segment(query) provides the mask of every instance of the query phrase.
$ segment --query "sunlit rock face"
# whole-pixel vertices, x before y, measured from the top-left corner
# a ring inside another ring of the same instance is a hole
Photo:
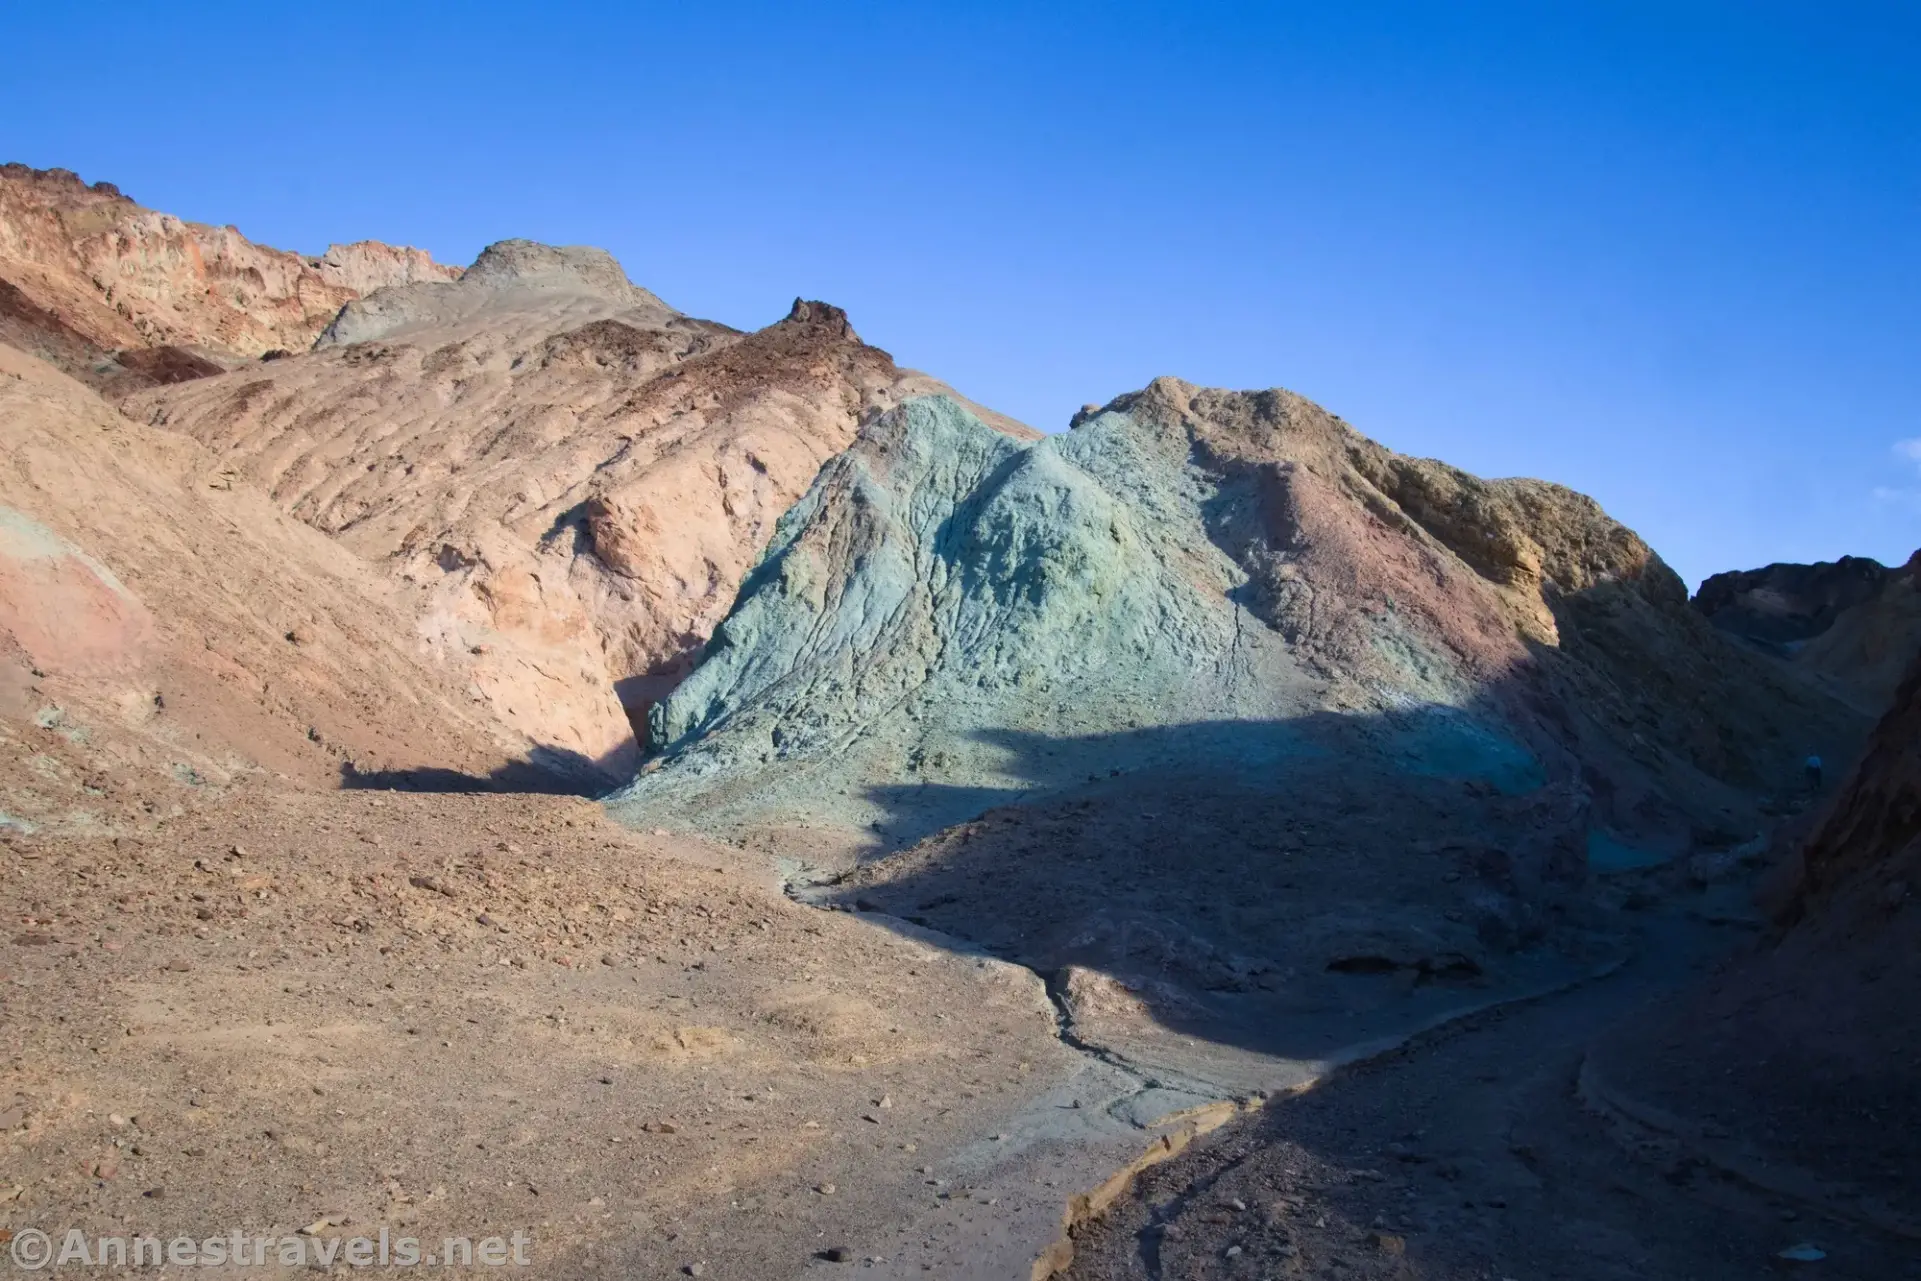
[[[801,821],[874,832],[896,845],[1011,799],[1030,799],[1144,769],[1208,769],[1282,789],[1300,761],[1336,756],[1389,778],[1456,779],[1480,796],[1565,792],[1570,820],[1640,849],[1678,850],[1703,826],[1741,834],[1754,824],[1752,789],[1772,771],[1788,779],[1809,736],[1839,743],[1859,729],[1845,712],[1730,646],[1687,607],[1683,585],[1641,540],[1580,494],[1535,480],[1488,481],[1384,449],[1311,403],[1285,392],[1227,393],[1162,379],[1037,442],[1008,438],[941,396],[913,400],[874,418],[784,518],[697,668],[650,716],[650,766],[613,803],[636,821],[681,820],[722,833]]]

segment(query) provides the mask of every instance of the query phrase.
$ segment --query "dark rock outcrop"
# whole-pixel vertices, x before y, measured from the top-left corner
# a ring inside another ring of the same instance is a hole
[[[1807,640],[1827,630],[1844,611],[1877,599],[1885,588],[1891,571],[1872,558],[1847,556],[1838,561],[1809,564],[1778,563],[1756,570],[1723,572],[1704,580],[1693,599],[1695,608],[1722,630],[1752,641],[1781,645]]]
[[[1861,556],[1813,564],[1775,564],[1758,570],[1726,572],[1705,580],[1693,599],[1694,608],[1719,629],[1749,645],[1787,661],[1794,669],[1875,716],[1890,706],[1896,686],[1921,648],[1921,551],[1904,565],[1893,569]]]

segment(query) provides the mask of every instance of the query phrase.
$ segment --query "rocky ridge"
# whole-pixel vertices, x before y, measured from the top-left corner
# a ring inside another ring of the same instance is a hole
[[[876,420],[784,520],[698,668],[652,715],[648,745],[663,758],[618,801],[638,814],[677,809],[748,827],[791,809],[850,826],[901,824],[920,833],[981,811],[983,799],[1033,795],[1109,771],[1218,758],[1223,767],[1273,769],[1312,753],[1313,726],[1350,736],[1406,773],[1478,780],[1501,793],[1524,794],[1552,781],[1577,791],[1598,836],[1675,853],[1702,831],[1737,840],[1758,827],[1752,792],[1791,785],[1805,735],[1843,751],[1857,731],[1845,710],[1726,643],[1689,610],[1681,583],[1642,541],[1581,495],[1536,481],[1490,481],[1385,450],[1310,403],[1283,392],[1219,393],[1167,379],[1081,419],[1072,432],[1029,444],[994,434],[952,402],[917,400]]]
[[[1283,1088],[1354,1040],[1391,1036],[1462,1005],[1554,986],[1607,961],[1610,928],[1594,908],[1590,879],[1756,838],[1768,797],[1794,787],[1806,735],[1839,754],[1859,730],[1847,709],[1726,641],[1688,608],[1681,583],[1640,539],[1579,494],[1535,481],[1489,481],[1384,449],[1309,402],[1285,392],[1224,393],[1163,379],[1035,443],[994,434],[951,399],[919,398],[877,417],[786,515],[699,665],[651,714],[648,765],[607,803],[627,823],[678,825],[784,857],[797,894],[927,928],[1031,967],[1045,978],[1074,1041],[1137,1068],[1148,1097],[1169,1089],[1195,1108],[1244,1091]]]
[[[532,746],[504,731],[410,633],[396,594],[343,549],[279,513],[192,441],[128,421],[89,390],[39,361],[0,344],[0,418],[8,440],[0,496],[0,827],[109,832],[212,799],[233,784],[264,775],[335,787],[344,770],[433,767],[487,776],[525,757]]]
[[[1842,613],[1879,598],[1886,587],[1891,571],[1871,558],[1850,556],[1831,563],[1802,564],[1776,563],[1757,570],[1723,572],[1704,579],[1692,600],[1695,608],[1726,632],[1757,643],[1784,646],[1808,640],[1830,628]]]
[[[333,246],[316,258],[254,244],[233,227],[211,227],[143,208],[109,183],[86,184],[69,171],[0,164],[0,336],[90,384],[115,392],[175,379],[196,360],[206,364],[198,373],[274,351],[303,350],[333,321],[343,305],[381,286],[455,279],[460,269],[435,264],[425,252],[368,241]],[[141,351],[174,351],[169,377],[142,378]]]
[[[1702,582],[1692,604],[1718,628],[1775,657],[1875,716],[1888,709],[1913,656],[1921,650],[1921,551],[1905,564],[1891,569],[1870,558],[1852,557],[1809,565],[1778,563],[1759,569],[1718,574]]]
[[[347,302],[315,340],[316,347],[343,346],[453,325],[482,315],[483,323],[497,324],[499,317],[525,307],[545,317],[555,299],[578,298],[620,314],[629,323],[657,328],[681,316],[650,292],[631,283],[614,257],[601,249],[579,246],[556,247],[525,240],[508,240],[488,246],[474,264],[455,279],[396,285]]]
[[[797,300],[786,318],[752,334],[683,316],[633,284],[605,252],[512,241],[488,248],[460,281],[383,289],[345,307],[312,352],[132,398],[129,411],[155,425],[191,435],[299,519],[332,536],[392,580],[422,593],[415,629],[442,655],[468,665],[498,716],[539,742],[614,769],[632,767],[633,724],[689,667],[774,523],[872,410],[942,386],[861,341],[839,308]],[[1003,418],[1003,431],[1033,434]]]

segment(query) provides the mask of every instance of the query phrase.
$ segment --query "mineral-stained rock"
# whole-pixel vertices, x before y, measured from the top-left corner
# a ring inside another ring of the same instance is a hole
[[[786,515],[698,666],[649,716],[650,760],[609,805],[625,822],[683,825],[837,871],[809,894],[955,936],[1042,973],[1073,1034],[1188,1090],[1277,1089],[1272,1057],[1309,1062],[1362,1039],[1395,1036],[1464,1002],[1564,983],[1598,962],[1604,921],[1586,898],[1591,864],[1657,862],[1685,851],[1697,830],[1757,831],[1759,790],[1796,782],[1806,739],[1846,747],[1859,728],[1847,710],[1724,637],[1688,608],[1681,583],[1641,540],[1579,494],[1537,481],[1489,481],[1383,449],[1296,395],[1205,390],[1165,378],[1038,442],[993,433],[952,399],[921,397],[876,418]]]
[[[1687,607],[1683,585],[1641,540],[1580,494],[1538,481],[1490,481],[1385,450],[1310,403],[1284,392],[1228,393],[1164,379],[1037,443],[993,433],[951,400],[917,399],[877,419],[786,516],[697,669],[651,715],[648,747],[661,758],[616,801],[623,814],[680,813],[706,827],[749,829],[799,812],[897,844],[1007,799],[1047,794],[1120,771],[1206,764],[1276,782],[1317,752],[1350,752],[1410,776],[1454,778],[1509,796],[1564,784],[1586,799],[1596,837],[1674,854],[1699,824],[1754,828],[1752,788],[1793,781],[1806,740],[1846,746],[1859,724],[1841,708],[1727,642]]]
[[[465,670],[499,717],[536,740],[613,766],[630,766],[637,719],[688,670],[779,516],[806,488],[823,462],[851,442],[863,413],[942,386],[863,343],[837,307],[797,301],[786,318],[752,334],[683,316],[632,283],[604,251],[511,241],[489,247],[459,281],[384,288],[346,306],[314,349],[218,377],[141,394],[129,403],[134,414],[194,437],[300,519],[337,539],[416,594],[416,629],[431,648]]]
[[[429,766],[468,775],[476,786],[533,747],[505,732],[462,690],[461,674],[423,656],[392,588],[350,554],[287,517],[250,488],[215,485],[217,463],[193,441],[129,421],[91,391],[30,356],[0,344],[0,418],[7,440],[0,472],[0,812],[49,832],[108,829],[166,814],[177,797],[202,799],[267,771],[331,787],[348,771]]]

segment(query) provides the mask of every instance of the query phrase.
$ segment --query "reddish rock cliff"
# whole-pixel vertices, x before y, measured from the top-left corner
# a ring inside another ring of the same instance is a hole
[[[50,318],[55,328],[93,345],[90,361],[128,349],[170,346],[202,349],[213,358],[255,358],[271,350],[304,350],[346,303],[379,286],[455,279],[460,269],[436,264],[424,251],[369,242],[332,247],[318,259],[255,244],[234,228],[198,224],[144,208],[109,183],[86,184],[70,171],[0,164],[0,277],[19,297],[10,314],[32,311]]]

